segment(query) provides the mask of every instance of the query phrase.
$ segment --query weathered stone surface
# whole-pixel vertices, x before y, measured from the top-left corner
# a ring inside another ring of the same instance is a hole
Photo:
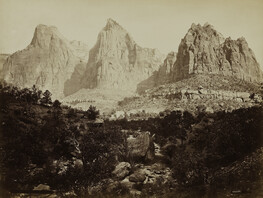
[[[8,57],[3,67],[3,78],[8,82],[21,87],[32,87],[34,84],[43,90],[47,89],[51,91],[54,97],[64,97],[65,82],[71,78],[71,76],[75,69],[76,65],[80,64],[86,58],[84,54],[89,52],[86,46],[76,42],[71,43],[60,34],[56,27],[43,25],[38,25],[35,30],[34,36],[29,46],[27,46],[24,50],[18,51]],[[78,82],[73,81],[70,82],[76,85]],[[74,78],[79,78],[80,76]]]
[[[154,145],[149,133],[142,133],[135,138],[127,138],[129,157],[135,160],[152,160],[154,157]]]
[[[149,89],[161,84],[164,84],[172,80],[173,79],[173,75],[174,65],[176,58],[176,53],[174,52],[170,52],[165,59],[163,63],[160,67],[158,71],[154,72],[153,75],[146,79],[140,82],[137,86],[137,92],[141,94],[142,92],[143,94],[145,90]]]
[[[156,76],[156,80],[155,78],[157,84],[162,84],[170,81],[173,77],[174,73],[173,74],[174,68],[174,64],[176,60],[176,55],[178,55],[174,52],[170,52],[167,56],[160,68]]]
[[[136,44],[128,32],[112,19],[108,19],[107,24],[99,34],[95,46],[90,50],[89,59],[86,71],[82,80],[82,87],[87,88],[96,88],[117,89],[135,91],[138,83],[143,80],[147,79],[155,71],[159,69],[159,66],[163,60],[162,56],[158,50],[154,49],[143,48]]]
[[[138,171],[140,170],[136,171],[132,174],[129,176],[129,181],[132,182],[143,182],[146,178],[145,173],[142,171]]]
[[[45,184],[39,184],[38,186],[34,187],[33,191],[34,190],[39,191],[43,191],[50,190],[50,186],[49,186]]]
[[[166,96],[165,97],[171,100],[173,99],[177,99],[181,100],[185,99],[189,100],[208,99],[218,99],[231,100],[235,100],[239,102],[245,102],[249,101],[254,102],[258,102],[262,101],[262,97],[261,96],[257,94],[253,94],[253,97],[251,97],[251,94],[246,92],[240,92],[221,90],[214,90],[202,89],[196,90],[190,89],[184,90],[186,89],[181,89],[176,91],[167,93],[162,93]],[[157,97],[160,95],[154,95],[153,93],[152,97]]]
[[[193,24],[185,36],[182,40],[179,46],[176,63],[173,66],[173,81],[177,81],[186,78],[191,74],[203,73],[204,74],[209,73],[216,74],[220,74],[232,76],[249,81],[261,81],[263,76],[258,63],[253,52],[248,46],[248,44],[244,38],[240,38],[236,40],[232,40],[231,38],[224,39],[222,35],[215,30],[211,25],[207,24],[203,26]]]
[[[3,77],[2,70],[3,72],[3,66],[9,55],[10,54],[0,54],[0,79],[4,78]]]
[[[126,177],[130,172],[131,166],[128,162],[120,162],[116,167],[114,171],[112,172],[118,179],[122,179]]]

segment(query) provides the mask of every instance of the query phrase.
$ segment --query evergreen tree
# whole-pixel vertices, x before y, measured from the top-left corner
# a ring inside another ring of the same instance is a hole
[[[43,94],[43,96],[40,101],[42,105],[43,104],[45,105],[52,104],[51,95],[52,95],[50,91],[46,90]]]
[[[91,105],[90,106],[86,113],[89,120],[97,120],[95,119],[99,117],[99,110],[96,110],[96,107]]]

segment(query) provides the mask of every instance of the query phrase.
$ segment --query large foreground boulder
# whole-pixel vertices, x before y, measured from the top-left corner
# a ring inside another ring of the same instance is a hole
[[[135,138],[131,137],[127,139],[128,149],[129,158],[136,161],[143,160],[150,160],[154,159],[154,144],[150,135],[147,131],[146,133],[142,133]]]

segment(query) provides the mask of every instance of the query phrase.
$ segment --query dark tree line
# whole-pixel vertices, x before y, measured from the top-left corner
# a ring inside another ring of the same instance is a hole
[[[91,106],[86,112],[67,107],[62,106],[59,100],[55,100],[52,104],[51,94],[48,90],[43,93],[34,86],[30,89],[21,89],[11,86],[6,85],[1,87],[0,92],[0,98],[4,100],[0,104],[0,133],[1,137],[0,141],[0,145],[2,149],[0,153],[1,166],[0,175],[5,174],[5,180],[3,184],[7,190],[20,189],[25,189],[29,190],[41,183],[46,183],[53,189],[60,191],[69,191],[73,190],[80,196],[83,194],[82,189],[99,181],[105,178],[109,178],[114,167],[117,159],[125,157],[125,137],[119,128],[103,128],[93,127],[87,124],[89,120],[94,120],[99,117],[99,112],[96,108]],[[24,106],[30,106],[30,113],[23,113]]]

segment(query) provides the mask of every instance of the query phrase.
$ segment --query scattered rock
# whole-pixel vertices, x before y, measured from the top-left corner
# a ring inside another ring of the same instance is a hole
[[[129,176],[129,181],[132,182],[143,182],[146,178],[145,173],[142,171],[137,171],[135,172]]]
[[[121,179],[125,178],[130,172],[131,166],[128,162],[120,162],[116,167],[114,171],[112,172],[115,176],[116,178]]]
[[[50,186],[49,186],[45,184],[39,184],[38,186],[34,187],[34,189],[32,190],[39,191],[49,191],[50,190]]]

